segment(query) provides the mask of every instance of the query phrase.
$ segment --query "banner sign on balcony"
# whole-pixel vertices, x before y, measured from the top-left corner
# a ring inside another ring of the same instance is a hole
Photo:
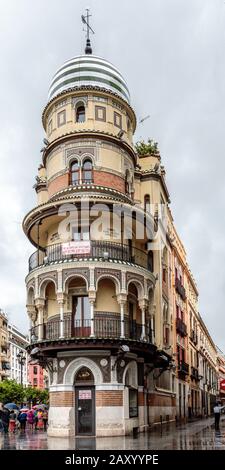
[[[224,391],[225,391],[225,379],[224,379],[220,381],[220,389]]]
[[[69,255],[76,254],[74,255],[85,254],[90,254],[91,248],[90,241],[71,241],[73,242],[63,243],[62,246],[62,254],[65,255]]]
[[[79,390],[79,400],[88,400],[92,398],[92,391],[90,390]]]

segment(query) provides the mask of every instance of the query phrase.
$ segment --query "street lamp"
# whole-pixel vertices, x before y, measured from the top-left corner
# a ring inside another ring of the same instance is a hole
[[[20,382],[22,386],[23,384],[23,367],[26,361],[26,354],[25,356],[22,350],[20,350],[20,351],[17,355],[18,363],[20,364],[21,368],[21,375]]]

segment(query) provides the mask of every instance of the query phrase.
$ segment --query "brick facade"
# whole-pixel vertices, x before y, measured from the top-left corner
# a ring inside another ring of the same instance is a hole
[[[106,391],[96,391],[96,405],[97,407],[108,406],[123,406],[123,392],[119,390],[112,391],[108,390]]]
[[[61,175],[57,177],[49,183],[48,187],[48,191],[49,197],[61,190],[67,188],[69,184],[69,174],[67,173],[63,175]]]
[[[125,193],[125,182],[123,178],[108,172],[100,171],[102,172],[94,171],[94,184],[99,185],[103,185],[117,190],[123,193]]]
[[[63,392],[50,392],[50,407],[70,407],[74,406],[75,399],[75,395],[74,392],[70,391],[65,391]]]
[[[98,185],[102,185],[119,191],[125,194],[125,182],[123,178],[119,176],[113,174],[109,172],[97,171],[93,171],[94,180],[94,184]],[[69,175],[68,173],[58,176],[51,181],[48,186],[48,193],[49,197],[61,190],[67,188],[69,185]]]
[[[161,406],[167,407],[176,406],[176,398],[174,397],[169,396],[160,394],[148,394],[148,405],[151,406],[158,406],[163,407]]]

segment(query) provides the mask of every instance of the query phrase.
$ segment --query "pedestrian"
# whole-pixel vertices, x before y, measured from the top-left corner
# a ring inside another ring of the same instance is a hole
[[[33,429],[35,421],[34,410],[33,411],[32,409],[28,411],[27,414],[27,421],[31,430],[33,431]]]
[[[34,418],[35,430],[37,430],[38,426],[38,413],[36,409],[34,412]]]
[[[48,415],[48,411],[46,410],[44,410],[43,413],[42,420],[43,418],[44,427],[44,431],[47,431]]]
[[[18,420],[20,423],[20,427],[21,431],[24,431],[25,433],[26,426],[27,416],[26,412],[22,411],[23,412],[20,412],[18,416]]]
[[[4,433],[8,433],[9,423],[9,410],[6,408],[2,406],[2,404],[1,403],[0,410],[0,419],[3,427]]]
[[[9,421],[9,432],[15,433],[16,426],[16,422],[17,416],[15,412],[15,410],[11,410],[10,412]]]
[[[221,406],[219,403],[215,403],[217,404],[214,407],[213,412],[214,410],[215,426],[215,430],[219,430],[219,426],[220,420],[221,411],[225,406]]]

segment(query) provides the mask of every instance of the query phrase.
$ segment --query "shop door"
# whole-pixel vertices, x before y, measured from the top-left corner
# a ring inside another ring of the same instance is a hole
[[[95,436],[95,386],[79,386],[75,388],[76,399],[75,403],[76,423],[76,436]]]

